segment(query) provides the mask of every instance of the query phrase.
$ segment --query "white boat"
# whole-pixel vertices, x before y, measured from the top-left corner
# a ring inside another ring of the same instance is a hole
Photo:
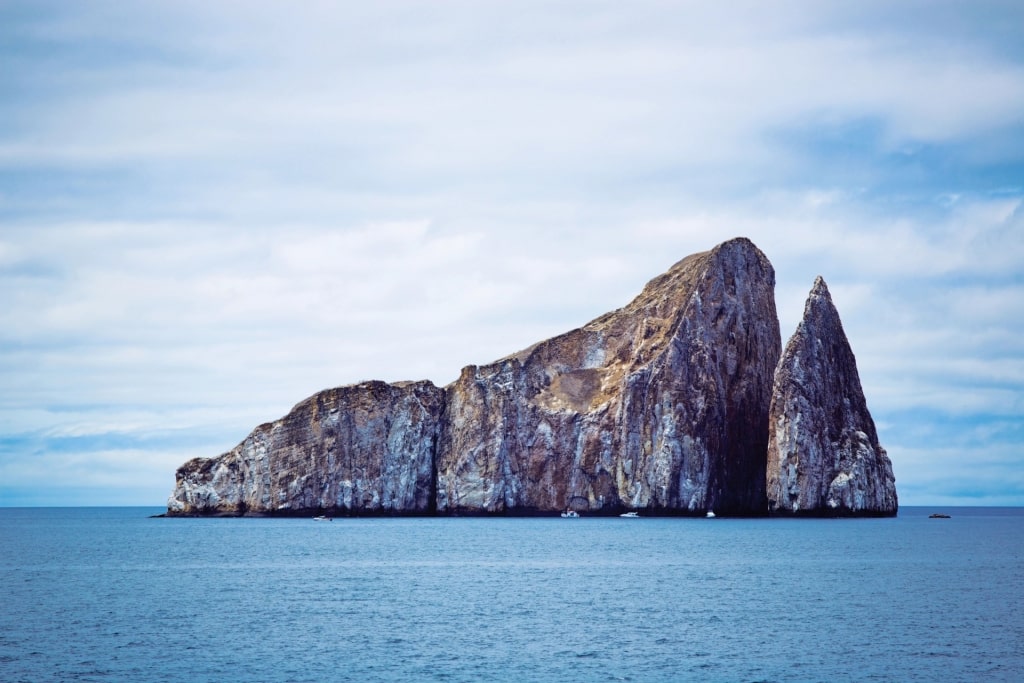
[[[567,510],[561,513],[561,518],[578,518],[580,517],[579,513],[573,510]]]
[[[709,510],[706,514],[707,519],[708,518],[712,518],[716,517],[715,513],[714,512]]]
[[[623,518],[638,518],[639,516],[638,512],[632,511],[620,514],[619,516]]]
[[[315,521],[332,521],[332,519],[328,517],[321,515],[319,515],[312,518]]]

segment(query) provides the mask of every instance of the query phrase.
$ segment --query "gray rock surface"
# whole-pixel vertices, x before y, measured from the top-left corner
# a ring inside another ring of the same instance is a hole
[[[854,356],[824,280],[818,276],[807,300],[802,321],[786,347],[775,374],[775,386],[770,411],[767,487],[770,511],[779,514],[834,515],[895,515],[898,506],[892,465],[884,449],[880,446],[874,422],[867,408]]]
[[[888,491],[896,508],[891,471],[863,401],[854,361],[823,282],[814,289],[828,306],[808,305],[809,313],[779,366],[781,341],[774,299],[775,273],[769,261],[749,240],[738,238],[682,260],[648,284],[632,302],[581,327],[490,364],[465,367],[457,380],[443,389],[426,382],[388,384],[370,382],[324,391],[302,402],[282,419],[256,428],[239,446],[215,459],[193,459],[179,468],[168,506],[169,515],[346,514],[530,514],[572,509],[593,514],[611,514],[627,509],[666,514],[764,515],[770,508],[803,512],[827,508],[852,513],[881,511]],[[766,461],[771,433],[774,459]],[[769,423],[769,407],[780,412]]]
[[[426,513],[434,511],[434,458],[443,404],[443,390],[426,381],[391,384],[374,381],[320,392],[296,405],[283,419],[259,426],[238,447],[214,459],[193,459],[177,469],[175,489],[168,502],[168,515],[307,514],[311,512]]]
[[[736,239],[683,260],[649,283],[633,302],[582,327],[488,365],[467,367],[448,390],[448,405],[438,458],[438,512],[523,512],[565,509],[593,512],[627,508],[672,513],[762,514],[765,509],[764,473],[771,380],[781,343],[774,301],[774,270],[766,258],[748,239]]]

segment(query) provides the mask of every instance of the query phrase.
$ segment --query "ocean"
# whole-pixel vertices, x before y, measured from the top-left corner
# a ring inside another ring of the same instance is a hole
[[[891,519],[490,518],[244,519],[150,519],[162,510],[143,508],[0,508],[0,681],[277,682],[377,681],[1024,681],[1024,508],[904,508]],[[928,519],[935,510],[949,513],[951,519]]]

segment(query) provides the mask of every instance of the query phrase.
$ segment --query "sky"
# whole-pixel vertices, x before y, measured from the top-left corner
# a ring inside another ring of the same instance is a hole
[[[675,261],[734,237],[747,236],[773,261],[783,343],[794,332],[816,274],[826,279],[856,356],[867,401],[893,463],[901,505],[1024,505],[1024,4],[1017,2],[659,2],[407,1],[282,3],[257,1],[67,2],[0,1],[0,505],[165,505],[178,465],[195,456],[216,456],[316,391],[369,379],[454,381],[463,365],[487,363],[622,306]]]

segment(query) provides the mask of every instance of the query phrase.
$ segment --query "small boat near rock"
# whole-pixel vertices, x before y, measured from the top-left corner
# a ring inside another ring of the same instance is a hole
[[[574,510],[567,510],[562,512],[560,516],[563,518],[578,518],[580,517],[579,513]]]
[[[328,517],[323,515],[319,515],[312,518],[315,521],[333,521],[333,518]]]
[[[933,513],[929,515],[929,519],[948,519],[952,517],[948,514],[940,513]]]
[[[620,514],[619,516],[623,518],[638,518],[639,516],[638,512],[632,511]]]

